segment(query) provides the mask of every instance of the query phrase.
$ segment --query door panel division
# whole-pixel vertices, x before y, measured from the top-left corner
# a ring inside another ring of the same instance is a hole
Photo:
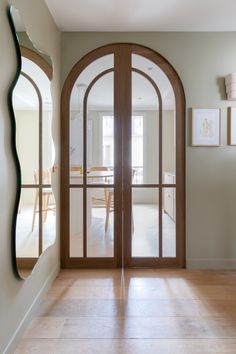
[[[113,267],[184,267],[185,263],[185,100],[183,88],[178,75],[172,66],[159,54],[145,47],[132,44],[112,44],[97,49],[87,54],[73,67],[66,80],[62,91],[61,102],[61,257],[62,267],[73,268]]]

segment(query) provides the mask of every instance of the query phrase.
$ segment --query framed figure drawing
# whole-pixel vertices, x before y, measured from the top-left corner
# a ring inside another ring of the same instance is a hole
[[[220,109],[214,109],[192,108],[192,146],[220,146]]]
[[[236,107],[229,107],[229,113],[228,117],[229,121],[229,127],[228,144],[231,145],[236,145]]]

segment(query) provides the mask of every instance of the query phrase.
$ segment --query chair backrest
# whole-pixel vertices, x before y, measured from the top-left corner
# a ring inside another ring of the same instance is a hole
[[[70,167],[70,171],[73,172],[78,172],[82,173],[82,167],[79,165],[71,165]]]
[[[42,171],[42,183],[45,184],[51,184],[51,173],[52,169],[48,168]],[[34,173],[34,178],[35,184],[39,184],[39,170],[36,170],[35,168]]]
[[[46,172],[45,177],[46,184],[50,184],[51,186],[51,178],[52,172],[52,168],[47,168],[45,172]]]
[[[132,168],[132,181],[134,179],[136,171],[136,169]]]
[[[90,171],[108,171],[108,168],[104,166],[92,166],[90,169]]]
[[[34,178],[35,184],[39,184],[39,171],[35,169],[34,172]]]

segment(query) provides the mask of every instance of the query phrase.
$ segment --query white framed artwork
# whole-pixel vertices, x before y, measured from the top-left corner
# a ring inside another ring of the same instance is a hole
[[[231,145],[236,145],[236,107],[229,107],[229,139],[228,144]]]
[[[220,109],[218,108],[209,109],[199,108],[192,108],[192,146],[220,146]]]

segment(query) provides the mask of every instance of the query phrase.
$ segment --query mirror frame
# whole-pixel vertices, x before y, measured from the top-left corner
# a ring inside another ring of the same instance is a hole
[[[22,66],[21,53],[15,27],[12,16],[12,11],[14,7],[10,5],[7,8],[7,15],[10,27],[15,49],[16,59],[16,70],[8,91],[7,100],[10,119],[11,129],[10,142],[13,161],[14,163],[16,179],[16,188],[12,215],[11,230],[11,246],[12,262],[13,270],[15,275],[19,280],[23,280],[19,273],[17,268],[16,249],[16,230],[17,216],[20,198],[21,192],[21,171],[20,164],[17,152],[16,143],[16,124],[14,111],[13,106],[13,92],[19,78]]]
[[[11,232],[11,247],[12,263],[13,271],[16,277],[20,280],[25,280],[26,278],[21,275],[17,264],[16,245],[16,231],[18,210],[19,206],[22,187],[21,188],[22,183],[21,170],[20,162],[18,156],[16,144],[16,121],[15,114],[13,106],[13,92],[21,74],[26,75],[21,71],[22,67],[22,56],[30,60],[40,67],[44,73],[45,73],[51,83],[53,76],[53,65],[51,65],[41,56],[35,51],[31,49],[21,45],[18,38],[17,33],[13,19],[12,13],[13,9],[17,9],[12,5],[7,6],[7,15],[10,27],[15,49],[16,59],[16,70],[14,76],[10,85],[9,86],[7,100],[10,119],[11,128],[10,139],[11,151],[15,168],[16,182],[16,188],[13,209],[12,213]],[[40,102],[41,95],[36,84],[28,76],[27,78],[31,83],[36,91]],[[30,275],[31,274],[43,252],[38,256],[36,263],[32,267]],[[41,114],[42,117],[42,111]]]

